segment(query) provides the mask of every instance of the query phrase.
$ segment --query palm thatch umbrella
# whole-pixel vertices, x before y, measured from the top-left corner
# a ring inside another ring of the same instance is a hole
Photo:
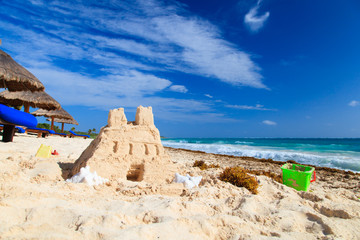
[[[0,51],[0,88],[6,88],[10,91],[44,91],[44,85],[31,73],[12,59],[10,55],[1,50]]]
[[[40,109],[33,112],[31,114],[35,116],[41,116],[50,117],[51,119],[51,129],[54,130],[54,122],[55,118],[66,119],[70,120],[74,120],[72,116],[66,111],[62,108],[61,108],[57,110],[51,110],[51,111]]]
[[[55,122],[62,123],[61,133],[62,132],[63,134],[64,128],[64,124],[66,123],[68,124],[79,125],[77,121],[74,119],[66,119],[58,118],[54,118],[53,122],[54,121]],[[52,121],[52,119],[50,118],[48,118],[47,121]]]
[[[0,92],[0,103],[10,106],[14,107],[18,106],[22,106],[24,105],[25,112],[29,112],[29,110],[30,106],[34,108],[39,108],[47,110],[53,110],[60,109],[61,105],[54,99],[44,91],[30,92],[32,91],[23,91],[11,92],[7,90]]]

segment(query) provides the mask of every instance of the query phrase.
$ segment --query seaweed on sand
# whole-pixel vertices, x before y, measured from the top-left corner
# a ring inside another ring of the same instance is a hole
[[[272,179],[277,182],[282,184],[283,183],[282,178],[282,176],[280,175],[278,175],[270,171],[258,170],[248,170],[249,173],[255,175],[260,176],[258,175],[263,175],[268,177]]]
[[[216,164],[217,165],[213,164],[207,165],[204,161],[200,160],[201,161],[197,160],[196,160],[193,165],[193,167],[198,167],[202,170],[205,170],[209,168],[219,168],[220,166]]]
[[[257,189],[259,185],[255,177],[249,175],[247,170],[243,168],[239,167],[228,167],[221,173],[219,179],[223,181],[228,182],[236,186],[240,187],[244,187],[248,189],[251,193],[256,194],[258,193]]]

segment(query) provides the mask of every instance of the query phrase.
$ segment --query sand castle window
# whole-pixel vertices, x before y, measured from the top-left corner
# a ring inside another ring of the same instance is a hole
[[[144,165],[142,164],[138,164],[136,165],[131,165],[131,166],[127,174],[127,180],[132,181],[142,181],[143,179],[144,169]]]

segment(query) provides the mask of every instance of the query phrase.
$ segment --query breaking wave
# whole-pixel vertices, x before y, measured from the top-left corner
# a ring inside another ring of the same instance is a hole
[[[302,164],[310,164],[319,166],[335,168],[360,172],[360,154],[356,153],[352,154],[347,152],[334,152],[333,154],[317,152],[307,152],[292,150],[280,150],[275,148],[271,149],[268,147],[256,147],[247,145],[231,144],[222,144],[218,142],[209,144],[181,142],[168,140],[163,140],[162,142],[164,146],[175,148],[180,148],[199,151],[203,151],[209,153],[252,157],[257,158],[272,159],[276,161],[284,161],[293,160]]]

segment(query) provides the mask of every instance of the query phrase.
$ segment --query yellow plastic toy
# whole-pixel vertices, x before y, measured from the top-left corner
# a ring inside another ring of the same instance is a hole
[[[35,156],[37,157],[48,158],[51,156],[51,146],[47,146],[42,144],[41,145],[37,152]]]

